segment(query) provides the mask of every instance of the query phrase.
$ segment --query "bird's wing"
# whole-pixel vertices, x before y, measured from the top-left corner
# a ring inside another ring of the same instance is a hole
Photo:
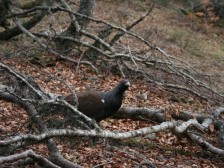
[[[103,92],[92,91],[90,92],[86,92],[77,94],[79,104],[78,105],[78,110],[85,114],[86,115],[92,118],[96,118],[93,116],[96,116],[102,113],[105,108],[105,103],[103,101]]]

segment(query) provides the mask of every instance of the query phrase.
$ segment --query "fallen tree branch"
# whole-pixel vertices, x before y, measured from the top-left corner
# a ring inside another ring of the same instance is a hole
[[[81,52],[85,54],[88,49],[93,50],[103,56],[98,58],[100,60],[107,61],[112,60],[114,64],[118,65],[118,63],[123,76],[126,76],[123,69],[127,69],[130,71],[142,76],[150,82],[156,83],[158,85],[168,90],[177,90],[183,94],[187,92],[209,101],[219,104],[223,103],[224,96],[215,90],[207,84],[208,80],[210,81],[212,77],[210,75],[208,78],[204,75],[202,75],[196,70],[191,66],[183,61],[169,55],[165,51],[158,47],[145,40],[141,37],[132,32],[128,31],[128,26],[126,29],[115,25],[101,19],[97,19],[92,17],[83,15],[79,13],[71,11],[69,8],[41,6],[40,7],[36,6],[36,7],[21,13],[13,14],[12,16],[28,13],[38,10],[50,11],[53,12],[62,11],[74,16],[84,18],[96,23],[99,23],[108,26],[108,31],[114,30],[120,33],[129,35],[125,38],[126,46],[123,45],[122,51],[116,48],[118,45],[112,46],[103,39],[93,34],[83,30],[80,30],[80,34],[95,41],[92,44],[88,42],[73,38],[68,37],[64,37],[56,35],[52,37],[52,36],[44,34],[38,34],[41,36],[50,37],[50,39],[54,38],[77,43],[78,46],[83,46],[87,49]],[[78,62],[88,65],[97,73],[97,68],[94,67],[90,62],[86,61],[76,61],[68,57],[59,54],[47,48],[48,47],[41,42],[38,42],[38,38],[31,33],[23,29],[24,32],[31,38],[37,41],[42,47],[61,58],[61,59],[76,63],[78,66]],[[133,38],[145,46],[144,51],[130,47],[128,42],[130,38]],[[148,12],[141,18],[140,18],[135,22],[130,27],[137,24],[142,19],[146,17],[153,7],[153,4]],[[193,76],[198,76],[199,74],[202,80],[198,80]],[[99,43],[99,46],[94,46],[95,43]],[[150,55],[147,55],[149,51]],[[21,24],[20,27],[22,29]],[[119,34],[119,38],[121,37]]]
[[[14,72],[11,68],[4,64],[0,62],[0,66],[1,68],[6,70],[6,71],[12,75],[26,84],[26,86],[30,88],[33,92],[35,92],[38,97],[42,99],[44,98],[44,96],[43,92],[42,92],[39,90],[38,90],[31,85],[21,74]]]
[[[215,108],[212,113],[213,116],[218,119],[218,118],[222,112],[223,114],[224,112],[224,107],[220,106],[222,107]]]
[[[61,59],[74,63],[77,65],[80,64],[88,65],[89,66],[97,73],[98,71],[90,62],[86,61],[75,61],[75,60],[68,57],[64,56],[63,55],[58,53],[55,51],[48,48],[48,46],[41,42],[35,35],[31,33],[21,25],[19,21],[15,18],[14,17],[14,21],[18,27],[19,27],[22,32],[23,32],[29,37],[35,41],[43,48],[48,51],[57,56]]]
[[[22,152],[18,154],[11,155],[4,157],[0,157],[0,165],[7,163],[12,163],[17,161],[21,159],[31,158],[40,165],[44,167],[55,168],[60,168],[60,167],[56,165],[47,159],[37,154],[32,150],[28,150],[23,152]]]
[[[32,134],[20,135],[14,137],[13,136],[11,140],[2,140],[0,141],[0,145],[6,145],[22,141],[33,141],[38,142],[51,138],[55,137],[68,136],[77,136],[98,137],[107,138],[120,139],[124,139],[147,135],[153,133],[165,131],[165,130],[170,129],[174,130],[177,133],[182,133],[186,131],[190,125],[192,125],[201,130],[203,130],[203,128],[195,119],[191,119],[185,122],[179,123],[176,121],[168,122],[164,122],[159,125],[148,127],[142,128],[137,130],[125,132],[123,133],[113,131],[103,130],[85,130],[73,129],[75,130],[69,129],[64,129],[50,130],[41,134],[37,135]]]
[[[116,112],[113,116],[113,117],[118,118],[127,118],[136,119],[140,119],[145,117],[150,120],[153,120],[161,122],[165,121],[164,110],[160,109],[151,109],[143,107],[144,108],[132,107],[121,107],[118,112]]]
[[[200,146],[201,146],[202,149],[212,152],[212,153],[217,155],[224,156],[224,150],[221,149],[216,147],[209,143],[200,136],[197,135],[193,133],[189,132],[188,133],[189,137],[193,140],[192,141],[196,143]]]

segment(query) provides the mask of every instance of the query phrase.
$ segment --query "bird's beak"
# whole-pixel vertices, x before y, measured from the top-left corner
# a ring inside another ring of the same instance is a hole
[[[125,85],[125,86],[129,87],[131,85],[130,82],[126,82]]]

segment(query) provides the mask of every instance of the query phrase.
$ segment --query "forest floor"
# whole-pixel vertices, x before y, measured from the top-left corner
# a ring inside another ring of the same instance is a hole
[[[141,163],[149,161],[156,165],[157,167],[166,168],[182,167],[186,168],[196,167],[194,168],[205,167],[211,168],[220,167],[224,167],[224,159],[203,150],[197,145],[185,138],[179,139],[174,135],[168,131],[150,135],[145,137],[141,137],[124,140],[107,140],[99,139],[95,146],[89,146],[88,140],[81,138],[74,138],[74,142],[71,142],[71,138],[65,138],[57,139],[58,146],[64,157],[77,163],[84,167],[99,167],[108,168],[137,167]],[[179,2],[164,5],[157,3],[152,13],[141,23],[133,30],[137,33],[166,51],[169,54],[180,58],[191,64],[197,69],[207,74],[216,75],[223,82],[224,72],[224,29],[212,23],[207,22],[205,18],[192,16],[185,16],[178,9],[185,6]],[[22,56],[22,51],[20,57],[1,57],[1,61],[24,74],[28,74],[47,92],[57,93],[65,95],[70,92],[64,83],[74,87],[76,91],[80,92],[88,89],[105,90],[109,90],[122,78],[111,74],[107,72],[101,72],[100,75],[96,75],[85,66],[73,67],[69,63],[63,62],[57,62],[55,67],[43,67],[38,65],[34,65],[28,60]],[[191,95],[180,95],[168,92],[157,86],[149,86],[144,81],[136,79],[130,79],[131,83],[131,87],[127,92],[123,106],[132,106],[164,109],[167,114],[176,113],[184,110],[192,112],[203,113],[208,113],[212,107],[209,103]],[[124,25],[136,19],[146,11],[149,1],[117,1],[97,1],[94,10],[94,17],[98,17],[106,20]],[[17,106],[0,100],[0,122],[0,131],[2,135],[12,133],[24,126],[27,121],[27,117],[24,111]],[[109,119],[101,122],[100,126],[105,129],[116,131],[127,131],[158,124],[147,120],[139,121],[135,121],[128,119]],[[17,41],[0,44],[3,49],[5,55],[13,50],[18,50]],[[216,138],[216,131],[202,134],[212,144],[217,145]],[[38,153],[45,153],[46,147],[42,145],[36,145],[31,147]],[[219,85],[216,90],[224,91],[223,86]],[[147,98],[142,99],[141,94],[146,93]],[[24,48],[24,50],[30,50],[30,48]]]

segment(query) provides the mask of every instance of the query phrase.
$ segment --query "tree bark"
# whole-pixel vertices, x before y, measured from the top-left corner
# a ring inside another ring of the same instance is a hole
[[[73,42],[69,40],[62,39],[58,39],[55,41],[56,43],[57,50],[59,53],[63,53],[71,51],[74,47],[75,45],[78,46],[78,44]],[[77,12],[83,15],[87,16],[91,16],[95,0],[80,0],[80,4],[79,8]],[[78,31],[77,28],[74,23],[74,20],[71,20],[71,22],[69,26],[65,31],[61,33],[61,36],[70,37],[72,37],[76,39],[80,39],[81,37],[79,33],[79,29]],[[78,16],[75,18],[75,22],[76,20],[78,24],[80,29],[85,29],[88,23],[89,23],[89,19],[84,18],[80,16]]]

